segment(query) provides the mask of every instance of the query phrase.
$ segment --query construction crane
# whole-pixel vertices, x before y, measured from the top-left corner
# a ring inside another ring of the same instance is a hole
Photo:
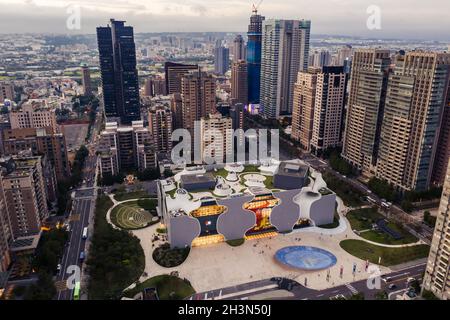
[[[260,0],[258,4],[257,5],[253,4],[253,10],[252,10],[254,14],[257,14],[258,9],[261,4],[262,4],[263,0]]]

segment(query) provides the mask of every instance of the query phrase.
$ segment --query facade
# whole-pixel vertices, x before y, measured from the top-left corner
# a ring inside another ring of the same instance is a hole
[[[106,119],[120,120],[121,124],[129,125],[133,121],[140,119],[140,105],[139,92],[138,73],[136,67],[136,57],[133,28],[129,26],[125,26],[124,21],[116,21],[112,18],[108,27],[97,27],[97,37],[101,72],[104,112]]]
[[[231,74],[231,103],[233,104],[238,103],[247,104],[248,100],[248,74],[247,65],[246,61],[242,60],[237,61],[232,63]]]
[[[444,184],[446,172],[446,164],[450,158],[450,80],[449,83],[449,87],[447,93],[447,101],[444,107],[440,129],[439,136],[438,145],[433,171],[432,184],[436,186],[441,186]]]
[[[199,70],[199,66],[195,65],[182,64],[170,62],[165,62],[165,77],[167,94],[171,95],[176,93],[181,94],[182,90],[182,86],[181,84],[183,76],[187,74],[191,71]]]
[[[0,272],[6,272],[11,262],[9,250],[9,243],[11,240],[11,233],[9,220],[9,216],[8,212],[5,197],[4,199],[3,186],[2,188],[3,182],[2,183],[3,178],[0,170]]]
[[[211,114],[206,117],[201,118],[200,123],[201,136],[201,149],[202,162],[210,164],[214,162],[219,163],[225,163],[227,159],[227,156],[233,153],[233,143],[232,119],[228,117],[224,117],[219,113]]]
[[[240,129],[244,129],[244,104],[243,104],[238,103],[231,106],[229,111],[229,115],[232,120],[232,129],[235,130]]]
[[[449,163],[438,213],[433,237],[429,256],[423,282],[423,288],[430,291],[442,300],[446,300],[450,299],[450,249],[449,245],[450,229],[450,163]]]
[[[309,57],[311,57],[310,66],[312,66],[318,68],[322,68],[322,67],[331,65],[332,59],[332,57],[329,51],[319,51],[321,52],[316,52],[312,55]]]
[[[84,63],[81,67],[82,77],[82,84],[85,96],[91,96],[92,94],[92,88],[90,71],[89,67],[85,64]]]
[[[229,48],[224,47],[220,45],[221,46],[217,46],[214,50],[215,71],[216,74],[224,75],[229,69],[229,59],[230,61],[229,52]]]
[[[247,54],[248,88],[248,102],[254,104],[258,104],[260,97],[261,62],[262,36],[262,24],[265,19],[265,17],[258,14],[256,8],[250,18],[250,23],[248,27],[248,33]]]
[[[372,49],[357,49],[354,54],[352,64],[351,81],[346,116],[346,127],[344,136],[342,156],[350,163],[359,169],[365,174],[374,174],[378,149],[378,143],[379,137],[388,77],[390,70],[390,54],[389,50]]]
[[[242,36],[241,35],[237,35],[234,40],[233,43],[233,48],[232,52],[233,58],[233,62],[237,62],[241,60],[245,60],[246,52],[245,54],[246,49],[244,40]]]
[[[260,103],[263,117],[271,119],[276,119],[283,115],[292,114],[294,85],[297,79],[298,72],[306,71],[308,67],[310,32],[311,22],[304,20],[268,20],[263,23],[261,75],[261,80]]]
[[[22,106],[11,111],[9,115],[10,117],[10,121],[11,129],[38,128],[43,128],[50,127],[54,133],[59,132],[59,127],[57,123],[55,110],[50,108],[42,107],[40,103],[26,103],[22,105]]]
[[[100,139],[98,151],[100,162],[100,171],[102,176],[106,174],[114,175],[120,172],[126,172],[135,168],[138,171],[142,171],[148,168],[152,168],[156,167],[156,158],[153,138],[149,129],[144,127],[142,121],[134,121],[131,126],[120,126],[116,123],[106,123],[105,130],[100,133]]]
[[[0,103],[4,103],[6,99],[7,100],[13,101],[15,97],[15,92],[13,84],[4,82],[0,82]]]
[[[144,96],[148,96],[153,97],[160,95],[167,95],[166,84],[166,80],[160,77],[150,77],[146,79],[144,87]]]
[[[450,54],[411,51],[403,55],[397,56],[395,71],[390,75],[384,109],[384,114],[381,129],[376,176],[403,190],[426,190],[431,186],[434,160],[438,148],[436,136],[440,133],[442,116],[446,108],[450,66]],[[445,148],[447,146],[439,146],[439,149]]]
[[[154,146],[157,152],[165,152],[170,153],[172,149],[172,143],[171,139],[172,129],[172,113],[169,107],[163,106],[155,106],[150,109],[148,118],[149,122],[149,129],[153,137],[155,143]]]
[[[175,94],[171,95],[170,102],[170,106],[173,118],[173,124],[174,130],[177,129],[182,128],[183,123],[182,104],[182,97],[180,93],[173,93]]]
[[[316,68],[310,68],[305,72],[299,72],[297,81],[294,86],[293,112],[292,117],[292,131],[291,136],[294,140],[298,141],[303,149],[309,150],[313,127],[315,102],[316,98],[317,80],[320,69]]]
[[[194,129],[195,121],[199,121],[203,117],[205,117],[211,113],[215,112],[216,102],[216,96],[215,92],[216,88],[215,80],[212,76],[200,71],[193,71],[188,74],[184,75],[181,80],[182,118],[182,128],[189,130],[191,132],[191,136],[194,136]]]
[[[24,151],[31,150],[32,154],[39,155],[45,154],[52,165],[55,171],[58,180],[64,180],[68,178],[71,172],[64,135],[60,133],[53,133],[49,127],[44,128],[9,129],[3,130],[3,139],[4,155],[16,155]]]
[[[48,217],[47,194],[46,180],[45,180],[42,161],[41,157],[18,156],[13,158],[14,165],[9,169],[3,170],[2,185],[8,213],[13,238],[17,238],[27,236],[39,234],[42,222]]]
[[[323,67],[321,72],[317,76],[317,84],[312,132],[310,148],[314,153],[318,154],[327,149],[336,147],[341,145],[341,140],[343,124],[343,118],[346,86],[347,82],[343,67]]]

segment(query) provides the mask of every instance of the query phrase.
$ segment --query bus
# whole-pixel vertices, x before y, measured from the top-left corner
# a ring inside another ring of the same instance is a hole
[[[83,230],[82,239],[86,240],[88,236],[88,229],[86,226]]]
[[[75,284],[75,286],[73,296],[73,300],[79,300],[80,298],[80,283],[78,280]]]

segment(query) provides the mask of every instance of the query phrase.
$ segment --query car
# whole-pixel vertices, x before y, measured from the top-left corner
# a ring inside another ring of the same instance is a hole
[[[61,271],[62,265],[60,263],[57,265],[57,269],[58,273]]]
[[[397,285],[393,283],[392,283],[388,286],[389,290],[393,290],[397,288]]]
[[[80,254],[79,260],[82,261],[85,259],[85,253],[83,250]]]
[[[392,278],[390,277],[384,277],[381,279],[387,283],[392,281]]]

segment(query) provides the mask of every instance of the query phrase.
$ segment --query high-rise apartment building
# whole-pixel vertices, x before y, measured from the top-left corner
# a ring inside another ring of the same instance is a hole
[[[91,76],[89,67],[85,64],[82,64],[81,66],[82,80],[82,84],[85,96],[91,96],[92,94],[92,89]]]
[[[200,121],[201,135],[201,149],[202,161],[208,163],[212,163],[214,158],[216,163],[225,163],[227,155],[231,155],[233,150],[232,140],[233,138],[232,119],[228,117],[224,117],[219,113],[215,113],[202,118]]]
[[[97,27],[97,36],[102,84],[104,114],[107,119],[119,120],[122,124],[131,124],[131,122],[140,119],[140,108],[139,89],[138,74],[136,66],[136,57],[133,27],[125,26],[125,21],[116,21],[112,18],[108,27]]]
[[[161,95],[167,95],[166,85],[166,81],[162,78],[157,76],[155,77],[150,77],[145,80],[144,89],[144,96],[148,96],[153,97]]]
[[[344,46],[338,50],[338,54],[336,60],[336,65],[339,66],[344,66],[347,60],[351,60],[352,58],[353,53],[353,49],[351,45],[346,45]]]
[[[245,60],[246,52],[245,54],[246,49],[244,40],[242,36],[243,35],[237,35],[234,39],[233,44],[233,48],[232,52],[233,58],[233,62],[237,62],[241,60]]]
[[[0,103],[4,103],[6,101],[4,100],[9,100],[13,101],[15,97],[15,93],[14,86],[12,83],[0,82]]]
[[[241,60],[232,63],[231,78],[231,103],[233,104],[237,103],[248,104],[248,73],[247,64],[245,60]]]
[[[342,156],[350,163],[359,169],[364,173],[369,173],[374,174],[378,149],[378,143],[387,84],[391,63],[389,50],[371,49],[359,49],[354,52],[346,117],[346,127],[344,137]]]
[[[173,119],[173,129],[178,129],[182,128],[183,124],[182,103],[182,98],[180,93],[176,93],[171,96],[170,103],[171,110]]]
[[[49,127],[44,128],[36,128],[14,129],[3,130],[3,142],[5,155],[16,155],[24,151],[30,150],[35,155],[40,155],[45,154],[48,160],[54,168],[58,180],[66,180],[70,175],[70,164],[68,158],[64,134],[58,133],[53,133]]]
[[[20,107],[16,108],[11,111],[9,115],[10,121],[10,125],[12,129],[37,128],[50,128],[55,133],[60,132],[59,127],[57,123],[55,110],[47,107],[43,107],[40,103],[33,102],[31,103],[25,103]]]
[[[312,55],[310,57],[311,60],[309,64],[314,67],[322,67],[331,65],[332,59],[332,57],[329,51],[319,51],[321,52],[316,52]]]
[[[229,48],[224,47],[222,45],[218,46],[214,49],[215,73],[220,75],[224,75],[229,69],[229,59],[230,61],[229,54]]]
[[[181,81],[182,77],[192,71],[198,70],[198,65],[179,64],[181,63],[165,62],[165,77],[167,94],[172,95],[170,94],[181,93]]]
[[[346,86],[346,75],[343,67],[329,67],[324,67],[317,75],[317,82],[315,103],[314,112],[314,117],[310,147],[311,151],[318,154],[327,149],[336,147],[341,145],[342,127]]]
[[[446,172],[446,164],[450,158],[450,80],[449,82],[449,87],[447,91],[447,100],[444,106],[440,128],[438,146],[436,153],[435,161],[433,169],[432,184],[436,186],[441,186],[444,184]]]
[[[256,9],[254,9],[252,14],[248,28],[247,58],[248,70],[248,99],[249,103],[255,104],[259,104],[260,94],[261,65],[262,34],[262,24],[265,18],[265,17],[258,14]]]
[[[229,114],[229,115],[232,120],[232,126],[233,130],[242,129],[244,129],[244,104],[240,103],[236,103],[230,107]]]
[[[14,165],[2,171],[2,185],[8,213],[9,213],[9,221],[13,237],[17,238],[26,236],[39,234],[42,223],[48,216],[47,197],[47,189],[41,157],[19,156],[13,158]]]
[[[166,106],[155,106],[150,109],[148,117],[149,124],[149,128],[155,142],[154,147],[157,152],[165,152],[170,153],[172,149],[172,143],[171,139],[172,129],[172,113],[170,109]]]
[[[98,150],[101,175],[109,174],[114,175],[120,172],[127,172],[135,168],[138,171],[142,171],[148,168],[154,168],[156,164],[155,150],[153,138],[149,129],[143,126],[143,121],[133,121],[131,126],[118,126],[116,122],[106,123],[105,128],[100,134],[100,139]]]
[[[437,150],[447,146],[438,146],[438,139],[441,128],[441,122],[447,99],[450,65],[450,54],[427,52],[413,51],[396,57],[396,64],[394,73],[390,75],[384,109],[384,114],[381,129],[376,175],[398,188],[405,190],[425,190],[429,188],[432,181],[433,165]]]
[[[6,272],[11,262],[9,250],[9,243],[11,240],[11,233],[9,220],[9,216],[6,203],[4,196],[2,184],[3,184],[3,179],[1,169],[0,170],[0,272]]]
[[[292,114],[294,85],[299,71],[306,71],[308,67],[310,32],[311,22],[304,20],[265,20],[263,24],[261,75],[261,83],[260,102],[262,114],[265,118],[274,119],[282,115]]]
[[[291,136],[294,140],[298,141],[303,149],[309,150],[312,133],[314,117],[314,111],[316,95],[318,73],[320,72],[320,68],[311,67],[305,72],[299,72],[297,81],[294,86],[294,96],[292,122],[292,131]]]
[[[215,91],[216,87],[215,80],[212,76],[200,71],[194,71],[182,77],[182,88],[181,92],[182,104],[182,127],[190,131],[193,138],[194,134],[194,129],[195,121],[198,121],[202,118],[216,111],[216,96]]]
[[[423,289],[428,290],[441,299],[446,300],[450,299],[450,216],[450,162],[449,162],[439,208],[437,216],[436,223],[425,273],[423,283]]]

